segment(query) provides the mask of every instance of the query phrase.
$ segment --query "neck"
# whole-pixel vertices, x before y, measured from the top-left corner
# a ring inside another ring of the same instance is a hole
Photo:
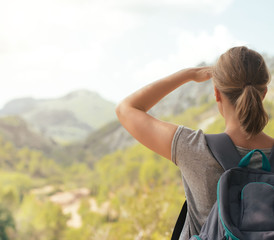
[[[240,124],[239,120],[232,117],[228,118],[230,119],[225,118],[225,127],[226,125],[225,131],[228,135],[232,136],[236,136],[238,138],[245,138],[247,137],[245,132],[243,130]]]
[[[257,148],[271,148],[274,144],[274,139],[267,135],[262,132],[253,137],[248,139],[247,135],[244,130],[243,130],[236,114],[234,106],[228,100],[225,95],[221,94],[221,101],[218,102],[218,107],[220,112],[223,116],[225,120],[225,127],[226,125],[225,131],[230,137],[236,146],[240,146],[246,148],[252,149]]]
[[[223,98],[224,99],[220,107],[221,107],[221,112],[225,120],[225,127],[226,125],[225,132],[228,133],[244,133],[241,127],[240,121],[239,120],[236,114],[235,109],[232,105],[228,100]]]
[[[269,137],[265,133],[261,132],[258,134],[250,138],[247,138],[247,135],[242,128],[238,120],[238,119],[233,118],[233,114],[229,117],[225,118],[226,124],[226,126],[225,133],[229,135],[235,145],[249,149],[253,149],[257,148],[261,149],[268,148],[272,148],[274,144],[273,138]]]
[[[242,143],[247,141],[247,135],[243,129],[242,128],[239,120],[236,114],[235,109],[228,101],[227,102],[223,102],[223,108],[222,110],[223,116],[225,120],[225,133],[227,133],[231,138],[235,144],[236,145],[242,145],[244,144]]]

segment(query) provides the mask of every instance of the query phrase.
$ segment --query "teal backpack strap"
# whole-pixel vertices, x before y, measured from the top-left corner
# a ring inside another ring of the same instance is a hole
[[[212,154],[217,161],[223,168],[225,171],[234,167],[237,167],[241,159],[241,157],[239,153],[231,139],[226,133],[223,133],[219,134],[206,134],[205,136],[208,146],[211,151]]]
[[[239,161],[240,163],[241,158],[235,146],[230,138],[227,134],[223,133],[221,134],[207,134],[205,135],[207,143],[213,155],[219,163],[224,169],[225,170],[238,166]],[[178,240],[182,231],[186,219],[187,213],[187,203],[186,200],[182,208],[174,229],[173,232],[171,240]]]
[[[245,157],[241,159],[240,163],[237,165],[240,167],[247,167],[249,165],[250,161],[251,158],[254,153],[257,152],[261,153],[262,157],[262,170],[266,171],[271,172],[271,166],[269,162],[269,161],[265,155],[262,151],[258,149],[253,149],[255,150],[250,151]]]

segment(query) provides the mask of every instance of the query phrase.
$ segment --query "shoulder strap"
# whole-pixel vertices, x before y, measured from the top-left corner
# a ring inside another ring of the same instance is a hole
[[[241,158],[234,144],[229,136],[225,133],[220,133],[222,134],[205,134],[205,136],[208,146],[212,153],[215,158],[225,171],[236,166],[238,166],[239,161],[240,163]],[[187,201],[185,201],[181,210],[180,214],[178,218],[175,226],[173,232],[171,240],[178,240],[182,231],[185,221],[187,213]],[[273,146],[270,158],[269,159],[271,166],[272,172],[274,172],[274,146]]]
[[[271,172],[274,173],[274,147],[273,145],[271,152],[271,156],[270,154],[269,160],[271,168]]]
[[[175,225],[171,239],[172,240],[179,240],[180,236],[181,233],[184,225],[187,213],[187,201],[185,201],[182,208],[179,216],[176,222],[176,225]]]
[[[230,138],[227,134],[223,133],[221,134],[207,134],[205,135],[207,143],[213,155],[222,167],[226,170],[231,168],[237,166],[241,159],[241,158],[235,146]],[[173,232],[171,240],[178,240],[182,231],[185,221],[187,213],[187,201],[185,201],[181,210],[180,214],[178,218],[175,226]],[[274,153],[273,156],[274,158]]]
[[[208,146],[212,153],[215,158],[223,168],[225,171],[229,169],[237,166],[241,159],[239,153],[231,139],[226,133],[223,133],[219,134],[205,134],[205,136]],[[271,167],[271,172],[273,172],[274,174],[274,147],[273,145],[269,160]]]
[[[225,171],[229,169],[237,166],[241,159],[240,155],[234,144],[229,136],[225,133],[220,133],[222,134],[205,134],[205,136],[208,146],[212,153],[215,158]]]

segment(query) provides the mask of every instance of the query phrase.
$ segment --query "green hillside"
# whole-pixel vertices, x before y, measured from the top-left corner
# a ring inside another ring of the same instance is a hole
[[[21,118],[17,116],[6,116],[8,117],[4,117],[0,118],[0,135],[4,139],[11,142],[18,148],[23,147],[27,147],[40,150],[46,153],[48,153],[52,151],[52,149],[56,147],[56,143],[51,139],[47,138],[33,130],[27,123],[26,121]]]
[[[29,98],[15,99],[7,103],[0,112],[0,116],[18,116],[23,119],[36,130],[36,132],[41,134],[48,138],[50,138],[59,143],[68,143],[81,140],[88,136],[88,134],[97,129],[98,129],[116,118],[114,111],[114,104],[102,98],[99,94],[85,90],[81,90],[72,92],[63,97],[54,99],[35,99]]]
[[[2,138],[0,142],[0,163],[1,167],[0,182],[0,195],[1,199],[0,210],[1,231],[10,240],[20,239],[25,240],[30,239],[45,240],[104,239],[108,240],[129,239],[135,239],[141,236],[144,239],[169,239],[184,197],[180,173],[174,164],[149,150],[139,144],[135,144],[122,150],[117,150],[95,161],[89,149],[90,156],[79,146],[71,149],[69,154],[56,156],[56,158],[49,158],[40,151],[16,147]],[[205,132],[216,133],[224,130],[224,121],[217,113],[216,105],[209,101],[205,101],[202,105],[190,108],[180,115],[165,117],[165,119],[180,124],[185,123],[188,127],[197,128],[202,124]],[[274,124],[272,117],[274,113],[274,104],[266,100],[265,105],[270,114],[270,121],[265,130],[273,136]],[[81,221],[78,227],[71,226],[70,221],[76,214]],[[67,210],[79,205],[74,213]],[[62,196],[66,196],[67,202],[61,203]],[[72,156],[70,161],[64,159],[68,155]],[[115,123],[111,129],[117,129]],[[206,120],[211,117],[211,121]]]
[[[130,148],[125,151],[118,151],[103,158],[95,164],[94,169],[89,169],[86,165],[76,164],[62,168],[46,157],[40,152],[25,148],[18,150],[10,143],[1,141],[0,162],[1,166],[0,185],[1,206],[9,217],[14,227],[10,227],[7,222],[4,229],[9,239],[67,239],[100,239],[104,237],[108,239],[131,239],[142,231],[145,239],[166,239],[170,234],[180,205],[184,198],[179,172],[172,163],[139,145]],[[69,216],[62,213],[62,206],[53,204],[49,199],[57,192],[62,192],[68,189],[74,189],[86,187],[90,190],[90,194],[82,199],[79,213],[82,218],[82,228],[75,229],[66,225]],[[107,211],[101,212],[89,211],[89,199],[94,199],[100,207],[107,204]],[[52,191],[42,195],[33,194],[33,189],[49,186],[54,186]],[[157,219],[157,224],[152,223]],[[146,218],[142,217],[145,212]],[[149,206],[156,199],[155,203]]]
[[[112,119],[82,140],[72,144],[62,145],[57,145],[42,134],[37,132],[37,125],[31,125],[31,121],[13,116],[1,117],[0,125],[0,239],[11,240],[94,240],[100,239],[111,240],[130,240],[134,239],[151,240],[169,240],[184,199],[184,195],[180,172],[174,164],[137,143],[121,126],[118,122]],[[163,119],[195,129],[201,128],[207,133],[218,133],[224,130],[224,121],[218,112],[209,83],[200,87],[206,90],[196,98],[197,91],[194,84],[187,88],[182,88],[161,102],[159,106],[150,112]],[[45,128],[47,120],[56,127],[60,124],[57,120],[64,120],[63,125],[66,127],[74,121],[76,117],[67,112],[65,108],[59,109],[58,100],[53,100],[53,107],[49,107],[48,102],[43,105],[47,111],[46,105],[58,118],[52,118],[48,111],[38,117],[45,120],[40,122]],[[274,137],[274,91],[271,85],[264,103],[270,117],[269,123],[264,131]],[[25,102],[18,102],[9,106],[10,113],[15,111],[33,116],[37,113],[36,101],[29,99]],[[76,95],[68,95],[66,100],[73,106]],[[83,120],[76,119],[77,124]],[[50,133],[48,128],[44,133]],[[182,94],[187,90],[188,94]]]

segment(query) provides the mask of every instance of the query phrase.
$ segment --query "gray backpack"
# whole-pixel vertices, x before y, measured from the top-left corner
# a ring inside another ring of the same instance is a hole
[[[261,150],[256,149],[248,153],[242,160],[235,146],[227,134],[218,134],[216,135],[206,135],[206,139],[209,147],[212,153],[216,159],[224,169],[225,171],[220,177],[217,188],[217,200],[200,232],[199,236],[192,236],[190,240],[222,240],[226,239],[231,240],[274,240],[274,173],[270,171],[274,169],[274,146],[269,161]],[[252,169],[247,167],[254,152],[259,152],[262,156],[262,169]]]

